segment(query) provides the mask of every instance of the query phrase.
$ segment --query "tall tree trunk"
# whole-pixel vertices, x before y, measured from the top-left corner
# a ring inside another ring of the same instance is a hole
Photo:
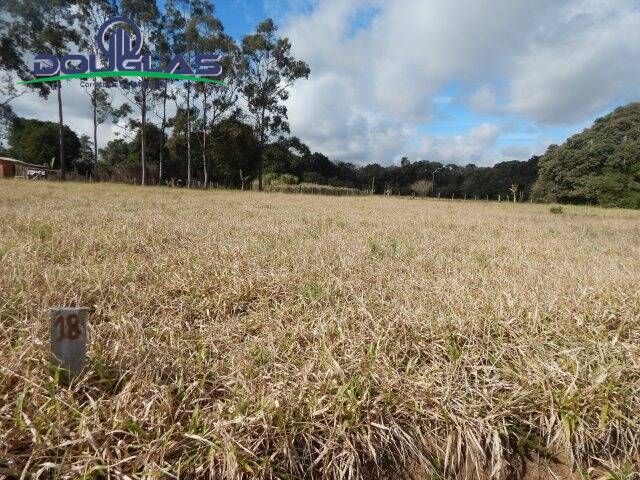
[[[204,188],[207,189],[208,187],[208,165],[206,153],[207,126],[207,98],[206,89],[204,90],[203,109],[203,145],[202,154],[203,160]]]
[[[187,188],[191,188],[191,132],[190,109],[190,84],[191,83],[187,82]]]
[[[167,86],[167,80],[164,84],[163,99],[163,114],[161,126],[161,142],[159,156],[159,169],[158,184],[162,186],[163,176],[163,152],[165,140],[164,138],[165,134],[166,124],[166,108]]]
[[[262,137],[259,142],[258,149],[258,179],[259,181],[258,186],[259,191],[263,191],[262,178],[262,160],[263,144]]]
[[[93,104],[93,128],[94,160],[94,164],[97,169],[98,157],[97,134],[97,80],[94,80],[94,84],[92,104]]]
[[[142,101],[141,124],[141,184],[144,186],[146,182],[146,166],[145,147],[146,113],[146,87],[143,79],[142,94]]]
[[[60,168],[60,179],[65,180],[66,176],[65,167],[66,169],[65,160],[64,144],[63,133],[64,135],[63,124],[62,99],[61,94],[61,82],[59,79],[58,83],[57,94],[58,105],[59,121],[59,146]]]
[[[259,191],[263,191],[262,175],[263,157],[263,153],[265,138],[264,132],[265,128],[264,119],[265,121],[265,110],[263,107],[261,115],[260,133],[258,151],[259,155],[258,162],[258,167]]]

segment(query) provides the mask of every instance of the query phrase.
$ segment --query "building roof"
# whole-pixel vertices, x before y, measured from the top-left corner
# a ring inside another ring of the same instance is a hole
[[[58,171],[44,165],[39,165],[27,163],[16,159],[5,157],[0,157],[0,161],[7,161],[16,164],[22,165],[28,168],[32,168],[37,169],[51,171],[53,172]]]

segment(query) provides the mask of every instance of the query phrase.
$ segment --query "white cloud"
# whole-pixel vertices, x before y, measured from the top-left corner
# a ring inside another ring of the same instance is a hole
[[[509,109],[544,123],[561,123],[579,121],[607,106],[611,101],[632,99],[640,94],[640,63],[636,60],[640,52],[640,11],[637,3],[615,0],[591,1],[573,2],[560,11],[557,20],[548,26],[535,48],[517,56],[512,69]]]
[[[638,0],[320,0],[299,2],[291,0],[263,0],[266,11],[289,12],[280,31],[291,39],[295,56],[311,64],[311,77],[294,85],[288,105],[292,133],[335,160],[389,164],[404,155],[461,163],[490,163],[510,157],[544,152],[543,141],[563,141],[548,134],[550,126],[563,125],[562,131],[583,126],[610,107],[638,98],[640,90],[640,18]],[[91,133],[89,100],[75,81],[65,85],[65,122],[81,133]],[[58,114],[54,95],[44,104],[34,95],[15,100],[14,107],[18,114],[55,120]],[[425,124],[450,118],[448,135],[424,136]],[[531,126],[535,136],[514,140],[522,125]],[[102,142],[114,137],[110,126],[101,127]],[[238,4],[255,13],[255,4],[242,0]]]
[[[494,111],[497,107],[498,95],[494,87],[490,85],[483,85],[472,93],[469,99],[469,105],[472,110],[478,112],[489,112]]]
[[[63,119],[65,124],[78,133],[92,134],[92,113],[90,99],[78,81],[64,83],[61,93],[63,106]],[[29,93],[14,100],[11,105],[15,112],[24,117],[58,122],[58,114],[57,92],[52,90],[47,99],[42,99],[34,93]],[[103,127],[99,127],[99,138],[104,138],[104,143],[114,137],[109,123]]]
[[[486,123],[474,127],[468,132],[464,134],[437,137],[433,136],[424,136],[421,141],[419,150],[418,152],[422,158],[426,158],[446,164],[453,163],[473,163],[479,165],[486,165],[492,163],[496,160],[494,157],[489,157],[488,154],[495,145],[497,139],[500,133],[500,129],[497,125]]]
[[[87,134],[93,142],[93,115],[90,98],[80,81],[63,82],[62,94],[63,112],[63,122],[79,135]],[[14,111],[22,117],[58,122],[58,114],[57,92],[52,89],[47,99],[42,99],[34,93],[29,93],[14,100],[11,104]],[[98,125],[97,134],[98,148],[104,148],[108,142],[117,138],[132,139],[136,132],[127,129],[127,121],[123,121],[123,127],[116,127],[108,117],[103,124]],[[110,88],[108,91],[112,98],[112,105],[116,108],[128,100],[119,88]],[[167,116],[174,115],[176,110],[174,102],[167,102]],[[151,109],[148,114],[148,121],[159,123],[159,116]],[[133,116],[139,115],[139,111],[134,105],[133,110]],[[159,103],[156,107],[160,115],[160,107]]]
[[[339,155],[346,160],[388,163],[420,141],[417,127],[430,121],[434,104],[441,104],[443,87],[452,84],[461,85],[461,96],[470,110],[501,115],[510,123],[516,115],[522,121],[543,124],[582,123],[614,102],[627,102],[639,93],[640,64],[631,60],[640,56],[640,13],[634,0],[538,0],[534,1],[484,0],[320,0],[312,12],[290,16],[283,30],[292,40],[294,54],[310,63],[312,76],[294,87],[290,102],[290,118],[293,131],[315,149]],[[447,148],[439,142],[435,152],[460,163],[501,158],[503,151],[496,147],[496,140],[480,142],[477,135],[488,132],[485,124],[465,134],[445,137],[454,143]],[[376,7],[377,14],[366,26],[350,34],[359,11]],[[478,152],[482,144],[489,150]]]
[[[500,148],[500,152],[504,158],[519,160],[523,160],[531,157],[535,152],[531,147],[527,146],[508,146],[501,149]]]

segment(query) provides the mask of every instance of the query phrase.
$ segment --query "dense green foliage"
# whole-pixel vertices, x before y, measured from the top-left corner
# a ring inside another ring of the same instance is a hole
[[[311,152],[308,146],[295,137],[281,139],[264,147],[264,172],[271,180],[282,178],[278,183],[297,184],[303,183],[355,189],[381,194],[424,195],[460,198],[501,199],[513,198],[512,185],[517,185],[517,200],[530,199],[530,189],[537,177],[537,156],[526,162],[511,161],[499,163],[491,167],[444,165],[437,162],[403,160],[401,165],[382,166],[377,164],[359,166],[343,162],[335,163],[321,153]],[[208,143],[206,149],[208,181],[215,185],[233,188],[249,187],[253,180],[257,179],[259,139],[252,127],[233,116],[218,123],[207,131]],[[141,130],[129,140],[120,138],[109,142],[105,147],[100,149],[99,162],[96,166],[93,161],[91,140],[85,136],[81,140],[69,127],[65,126],[65,146],[70,164],[67,168],[76,170],[82,176],[94,176],[107,181],[139,182],[141,178],[140,164]],[[183,120],[184,112],[177,112],[168,138],[156,124],[147,123],[145,127],[148,172],[152,183],[157,183],[160,153],[163,149],[164,183],[186,186],[187,166],[184,160],[187,154],[187,129]],[[17,118],[10,129],[8,154],[30,163],[47,164],[55,157],[55,166],[59,166],[57,144],[57,124],[31,119]],[[203,158],[202,130],[191,130],[192,153],[195,163],[194,184],[203,185]]]
[[[58,141],[59,136],[57,123],[33,119],[15,118],[11,125],[8,138],[9,146],[8,155],[29,163],[50,166],[51,160],[55,157],[54,168],[60,168]],[[78,167],[74,164],[80,157],[81,144],[77,134],[65,125],[64,130],[64,146],[67,157],[66,170]]]
[[[617,109],[603,118],[597,119],[592,127],[570,138],[561,146],[552,145],[540,160],[540,175],[534,189],[534,196],[538,199],[546,201],[577,203],[585,203],[632,208],[640,208],[640,103],[634,103]]]
[[[486,199],[513,198],[512,187],[517,185],[516,196],[518,200],[529,199],[531,188],[537,177],[537,156],[526,162],[512,161],[499,163],[491,167],[444,165],[436,162],[403,160],[401,165],[382,166],[377,164],[362,166],[341,162],[335,163],[320,152],[312,153],[308,146],[294,138],[281,138],[265,147],[264,156],[265,183],[312,184],[355,189],[381,194],[422,195]],[[236,118],[228,118],[209,130],[207,136],[208,180],[215,185],[236,188],[248,185],[258,177],[256,160],[260,137],[251,126]],[[101,160],[98,170],[99,177],[105,180],[115,179],[129,181],[139,180],[139,167],[136,163],[139,153],[140,138],[136,136],[130,143],[120,139],[109,142],[101,151]],[[183,119],[183,112],[179,112],[174,119],[171,135],[165,139],[164,160],[164,178],[168,183],[185,185],[187,176],[184,159],[187,153],[187,131]],[[192,130],[191,135],[192,153],[196,163],[194,171],[195,184],[202,185],[202,130]],[[158,158],[162,132],[154,125],[150,124],[146,128],[150,160]],[[148,167],[153,174],[158,171],[158,163],[151,161]],[[426,188],[417,188],[416,182],[421,182]]]

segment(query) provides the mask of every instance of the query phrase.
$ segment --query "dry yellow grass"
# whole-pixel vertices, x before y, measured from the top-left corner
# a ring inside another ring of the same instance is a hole
[[[334,197],[218,191],[212,192],[105,185],[40,183],[0,180],[0,471],[0,476],[42,473],[42,477],[283,478],[443,478],[511,477],[524,474],[523,465],[556,454],[588,478],[637,478],[640,443],[640,212],[571,207],[556,215],[543,205],[433,201],[372,197]],[[48,369],[48,308],[58,305],[90,307],[88,369],[79,382],[66,389]],[[541,476],[551,461],[537,463]]]

